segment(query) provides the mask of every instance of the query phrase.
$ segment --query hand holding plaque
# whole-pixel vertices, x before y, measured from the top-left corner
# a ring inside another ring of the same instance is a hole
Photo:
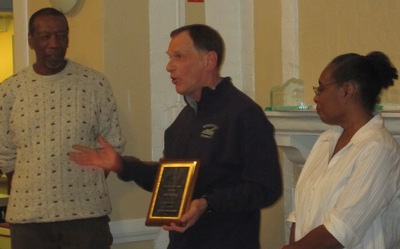
[[[160,163],[153,191],[153,193],[145,224],[148,226],[158,226],[167,225],[172,222],[182,226],[184,225],[180,220],[181,216],[186,212],[192,199],[193,189],[197,178],[199,163],[198,161],[169,161],[165,160]]]

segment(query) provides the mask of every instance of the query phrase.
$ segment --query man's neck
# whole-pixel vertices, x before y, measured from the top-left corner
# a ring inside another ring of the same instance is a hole
[[[62,71],[65,67],[67,63],[66,59],[61,65],[55,68],[51,68],[44,66],[38,66],[38,65],[36,62],[33,66],[34,71],[38,74],[41,75],[47,76],[48,75],[53,75],[58,73]]]

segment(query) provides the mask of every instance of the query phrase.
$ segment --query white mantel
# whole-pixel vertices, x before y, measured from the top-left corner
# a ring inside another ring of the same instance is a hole
[[[304,163],[309,151],[319,135],[324,131],[332,126],[323,123],[315,111],[304,111],[282,112],[273,111],[271,112],[265,112],[268,118],[275,128],[275,136],[278,146],[284,151],[286,155],[293,163],[300,164],[304,164]],[[393,135],[400,144],[400,112],[383,112],[382,114],[384,118],[385,126]]]
[[[307,134],[312,135],[319,134],[324,131],[331,126],[325,124],[321,121],[319,117],[315,111],[270,111],[265,114],[274,126],[275,126],[276,134]],[[400,127],[399,123],[400,119],[400,110],[395,112],[382,112],[386,128],[397,138],[400,136]]]
[[[323,123],[315,111],[304,111],[282,112],[273,111],[271,112],[265,112],[268,118],[275,128],[275,137],[278,147],[283,153],[283,157],[281,161],[282,167],[282,172],[284,180],[284,197],[285,219],[292,209],[292,199],[295,183],[303,165],[313,145],[321,133],[331,127],[333,127]],[[384,120],[385,126],[393,135],[400,145],[400,112],[384,112],[382,113]],[[289,225],[286,228],[286,239],[288,239],[289,229]]]

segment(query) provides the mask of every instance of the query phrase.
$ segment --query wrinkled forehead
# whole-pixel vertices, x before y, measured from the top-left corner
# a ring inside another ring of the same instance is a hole
[[[194,50],[195,49],[194,44],[191,38],[187,32],[182,32],[172,37],[169,44],[167,53],[169,54],[174,52]]]
[[[36,17],[33,21],[33,28],[32,32],[68,32],[68,24],[66,20],[62,16],[52,15],[41,15]]]

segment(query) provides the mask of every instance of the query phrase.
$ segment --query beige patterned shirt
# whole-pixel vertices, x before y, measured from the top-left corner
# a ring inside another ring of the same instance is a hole
[[[14,172],[6,219],[11,223],[49,222],[70,220],[102,216],[111,213],[111,207],[104,172],[97,168],[83,168],[71,162],[67,155],[73,144],[80,144],[94,147],[96,143],[96,135],[101,134],[114,146],[121,152],[125,141],[121,134],[115,102],[109,83],[103,75],[82,65],[69,61],[64,70],[57,74],[48,76],[37,75],[30,66],[0,84],[0,168],[3,173]]]

